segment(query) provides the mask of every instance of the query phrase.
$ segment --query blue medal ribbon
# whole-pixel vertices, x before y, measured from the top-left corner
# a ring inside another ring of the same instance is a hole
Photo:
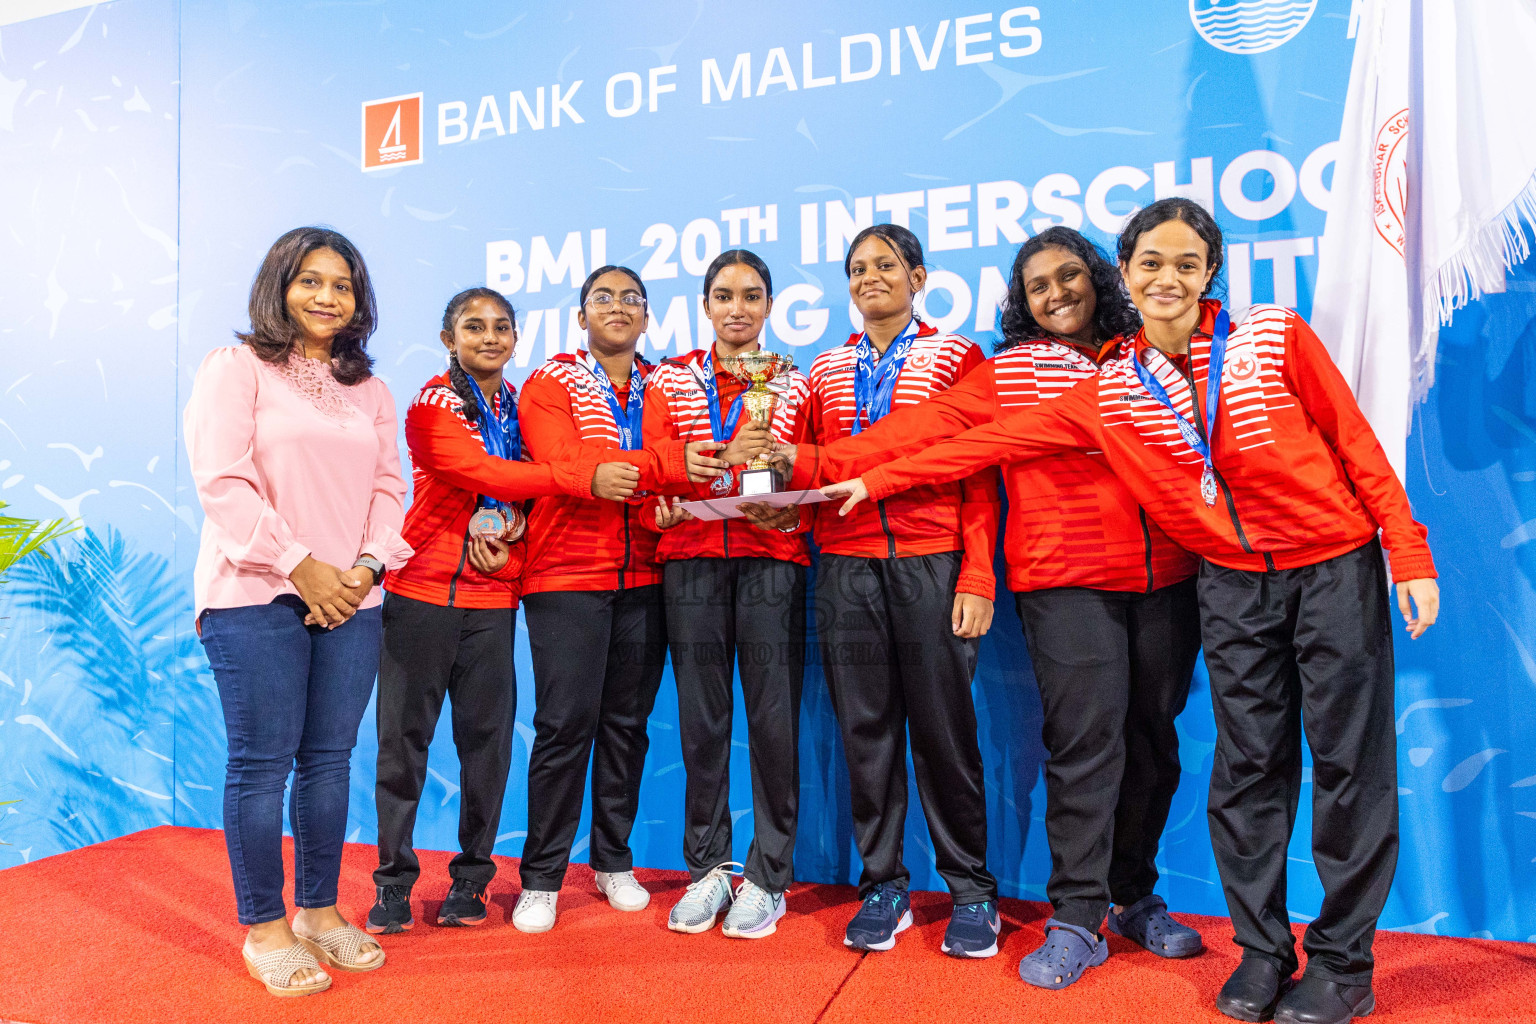
[[[920,323],[915,316],[887,349],[883,357],[878,355],[866,332],[861,335],[855,350],[854,388],[855,406],[852,433],[858,435],[866,426],[865,417],[871,425],[890,412],[897,380],[914,341],[920,330]]]
[[[521,442],[516,403],[509,385],[504,379],[497,394],[500,416],[491,406],[473,377],[465,373],[479,410],[479,430],[485,449],[489,455],[513,461],[521,460]],[[504,512],[510,507],[509,503],[481,494],[477,507],[494,509]]]
[[[625,450],[639,450],[642,446],[642,434],[645,382],[638,369],[632,371],[627,397],[627,405],[621,405],[616,394],[616,390],[601,363],[593,357],[590,361],[590,370],[597,379],[611,411],[620,439],[620,447]]]
[[[726,416],[722,416],[713,359],[714,349],[712,345],[702,364],[701,383],[706,395],[713,439],[723,444],[729,443],[733,437],[742,411],[745,391],[740,392],[732,402]]]
[[[1217,314],[1212,335],[1207,374],[1205,418],[1205,431],[1203,436],[1198,427],[1179,414],[1165,389],[1152,372],[1143,365],[1138,355],[1133,357],[1133,365],[1143,387],[1172,414],[1184,441],[1205,461],[1202,476],[1202,496],[1208,506],[1214,505],[1217,494],[1210,438],[1214,438],[1225,353],[1231,325],[1228,312],[1224,309]]]

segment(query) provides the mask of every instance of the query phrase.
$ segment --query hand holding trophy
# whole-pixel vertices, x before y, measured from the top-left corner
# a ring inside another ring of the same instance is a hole
[[[794,369],[793,359],[789,355],[758,349],[736,355],[724,364],[738,379],[751,385],[743,396],[743,406],[753,421],[762,426],[770,425],[778,396],[769,386],[770,382]],[[760,455],[748,461],[741,475],[740,495],[747,496],[774,493],[781,489],[782,479],[765,456]]]

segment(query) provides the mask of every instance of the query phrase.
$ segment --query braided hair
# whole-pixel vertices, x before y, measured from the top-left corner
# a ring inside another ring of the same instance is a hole
[[[515,311],[509,300],[502,293],[486,287],[476,287],[461,291],[449,300],[443,315],[442,330],[452,336],[457,320],[469,302],[478,298],[490,299],[499,305],[512,324],[515,338]],[[450,352],[448,359],[448,376],[451,387],[461,400],[465,419],[473,426],[477,426],[480,418],[480,409],[475,394],[475,389],[454,352]]]

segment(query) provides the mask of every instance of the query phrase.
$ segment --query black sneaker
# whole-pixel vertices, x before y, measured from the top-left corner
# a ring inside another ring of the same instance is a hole
[[[884,951],[894,947],[897,935],[913,925],[908,891],[886,884],[875,886],[865,898],[861,907],[847,927],[843,944],[857,949],[873,951]]]
[[[410,904],[411,887],[402,885],[377,886],[376,903],[370,911],[366,923],[366,930],[373,934],[392,934],[410,930],[414,924]]]
[[[440,910],[437,920],[437,925],[450,927],[479,925],[486,920],[485,885],[456,878]]]

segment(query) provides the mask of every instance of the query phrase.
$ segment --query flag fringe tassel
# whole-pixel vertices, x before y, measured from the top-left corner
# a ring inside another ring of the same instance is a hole
[[[1502,292],[1506,272],[1524,261],[1531,253],[1531,234],[1536,232],[1536,173],[1502,212],[1476,230],[1465,244],[1442,264],[1423,290],[1424,338],[1415,359],[1414,399],[1423,400],[1433,383],[1438,330],[1451,322],[1454,311],[1479,298],[1486,292]]]

